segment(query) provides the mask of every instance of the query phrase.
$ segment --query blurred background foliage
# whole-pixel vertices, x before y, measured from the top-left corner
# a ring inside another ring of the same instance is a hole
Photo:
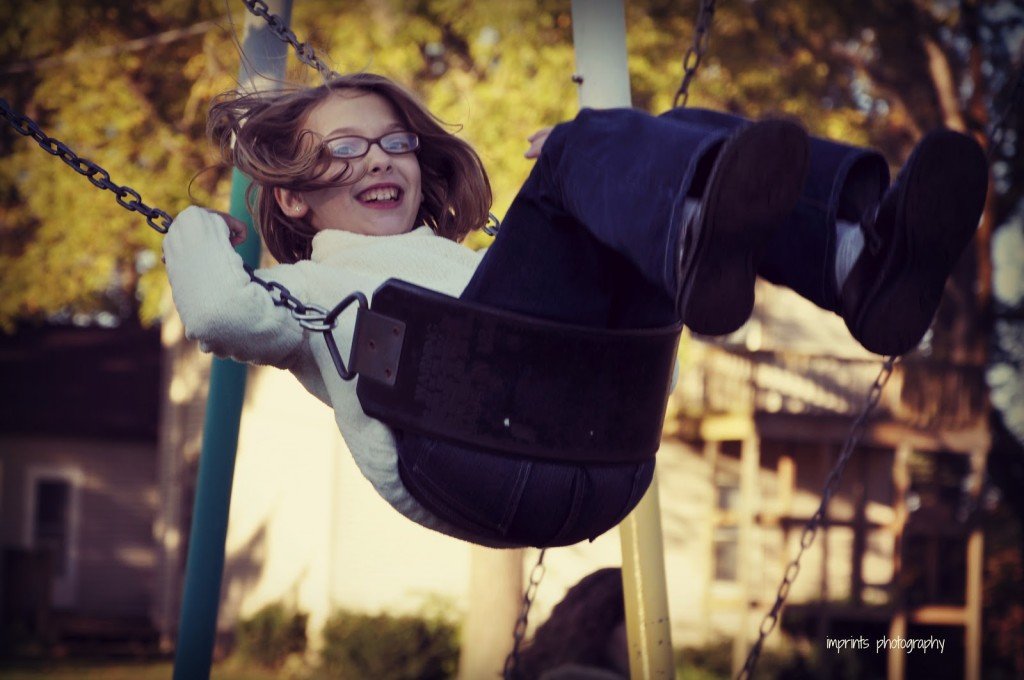
[[[882,150],[896,171],[923,132],[942,124],[971,133],[988,148],[990,124],[1008,109],[1024,42],[1024,6],[1009,0],[719,0],[708,52],[691,90],[690,104],[753,117],[776,114],[798,118],[815,134]],[[209,99],[235,86],[247,10],[236,0],[89,0],[80,3],[16,0],[0,5],[0,95],[78,153],[106,167],[115,181],[140,190],[144,201],[173,215],[191,203],[225,209],[230,179],[203,134]],[[530,168],[525,138],[539,128],[571,117],[577,109],[570,0],[295,0],[291,27],[337,71],[371,70],[391,76],[416,91],[441,119],[475,146],[489,170],[495,194],[494,212],[501,217]],[[19,323],[70,322],[115,325],[125,319],[159,320],[167,285],[160,261],[160,237],[141,219],[5,125],[0,130],[0,327],[10,333]],[[1024,288],[1019,255],[1024,253],[1024,165],[1017,154],[1024,123],[1021,106],[1005,118],[1007,133],[992,151],[992,187],[978,238],[947,290],[926,350],[938,358],[989,364],[992,399],[1017,441],[1024,441]],[[658,114],[670,107],[682,73],[682,57],[693,38],[699,0],[631,0],[627,5],[628,52],[634,105]],[[288,79],[315,85],[317,74],[290,55]],[[481,232],[469,237],[472,248],[490,241]]]
[[[755,117],[779,113],[799,119],[815,134],[882,150],[896,171],[924,131],[943,124],[972,133],[992,154],[992,187],[977,240],[947,290],[927,351],[937,358],[986,364],[993,411],[994,444],[988,468],[1017,519],[1024,517],[1024,456],[1024,288],[1024,164],[1018,151],[1024,128],[1024,105],[1005,117],[1006,133],[994,148],[987,131],[1007,109],[1022,57],[1024,5],[1006,0],[719,0],[707,55],[692,86],[689,104]],[[246,9],[237,0],[82,0],[15,0],[0,4],[0,96],[38,121],[45,131],[108,170],[115,181],[138,189],[144,201],[173,215],[191,203],[226,209],[231,172],[219,166],[204,133],[206,106],[215,94],[235,88]],[[529,133],[572,116],[577,107],[569,0],[295,0],[292,28],[338,71],[373,70],[390,76],[417,91],[432,110],[476,147],[490,173],[500,218],[532,165],[523,157]],[[10,333],[24,324],[157,322],[164,306],[167,283],[160,261],[160,235],[84,179],[6,126],[0,126],[0,330]],[[699,0],[628,0],[628,49],[634,106],[658,113],[670,107],[682,73],[681,60],[692,39]],[[316,74],[291,57],[289,79],[315,84]],[[990,593],[990,603],[1019,599],[1019,578],[1009,578],[1016,595]],[[1006,541],[1013,568],[1019,569],[1020,536]],[[471,246],[486,245],[488,237],[472,235]],[[1019,640],[992,630],[991,640]]]
[[[991,116],[993,96],[1005,89],[1010,63],[1004,2],[813,0],[724,0],[718,3],[708,56],[694,85],[690,103],[752,116],[780,113],[800,118],[816,134],[880,148],[897,166],[923,131],[942,123],[981,132]],[[190,203],[225,206],[229,172],[217,167],[202,128],[209,98],[235,85],[245,12],[242,3],[211,0],[167,0],[140,4],[119,0],[92,0],[81,3],[15,0],[0,7],[0,59],[4,97],[82,155],[109,169],[115,181],[138,189],[146,202],[174,214]],[[454,125],[481,152],[495,185],[495,213],[502,215],[531,165],[523,156],[525,137],[538,128],[572,116],[576,108],[569,0],[354,0],[300,0],[294,3],[292,27],[339,71],[370,70],[387,74],[412,87],[442,119]],[[141,220],[5,126],[0,136],[0,272],[0,325],[9,331],[17,321],[82,314],[108,321],[138,314],[147,322],[157,319],[165,283],[158,256],[160,240]],[[681,58],[692,37],[697,1],[635,0],[628,3],[629,54],[635,106],[659,113],[669,107],[681,74]],[[1017,181],[990,209],[996,223],[1021,196]],[[969,283],[959,304],[974,313],[974,291],[987,296],[987,273],[979,287]],[[293,59],[289,78],[312,83],[316,75]],[[967,323],[958,340],[973,340]]]

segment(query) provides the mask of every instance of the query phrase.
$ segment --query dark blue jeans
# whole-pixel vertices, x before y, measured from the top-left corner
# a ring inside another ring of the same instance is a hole
[[[573,121],[555,126],[533,170],[511,206],[495,240],[461,298],[546,319],[600,328],[645,328],[677,324],[675,262],[683,202],[688,196],[699,197],[719,147],[743,119],[712,112],[684,109],[656,117],[634,110],[582,111]],[[652,480],[654,463],[608,464],[559,463],[524,459],[453,445],[408,432],[398,434],[399,471],[407,490],[435,515],[486,540],[537,546],[567,545],[593,538],[616,525],[638,502]],[[815,139],[811,167],[830,176],[809,182],[801,206],[776,237],[765,260],[765,277],[791,287],[821,306],[832,308],[835,294],[824,275],[833,250],[830,222],[842,197],[847,197],[849,169],[869,152]]]

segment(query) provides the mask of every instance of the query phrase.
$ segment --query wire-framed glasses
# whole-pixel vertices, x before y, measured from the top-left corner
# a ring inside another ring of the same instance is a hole
[[[392,155],[410,153],[419,148],[419,138],[415,133],[402,131],[389,133],[377,138],[373,139],[352,135],[334,138],[326,141],[325,145],[332,157],[347,160],[359,158],[367,154],[372,144],[376,144],[385,152]]]

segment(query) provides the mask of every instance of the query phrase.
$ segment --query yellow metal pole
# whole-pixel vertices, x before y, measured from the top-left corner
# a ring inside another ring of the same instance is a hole
[[[620,525],[623,582],[631,680],[669,679],[674,677],[674,662],[666,583],[666,579],[657,477],[656,475],[647,493],[634,510]]]
[[[674,677],[673,651],[671,642],[659,501],[656,476],[647,493],[635,509],[620,525],[622,552],[622,566],[631,680],[665,679]],[[626,47],[624,0],[572,0],[572,23],[577,72],[574,77],[579,87],[580,106],[594,108],[631,107]]]

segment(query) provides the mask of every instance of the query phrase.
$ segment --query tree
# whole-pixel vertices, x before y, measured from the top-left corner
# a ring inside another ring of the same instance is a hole
[[[719,3],[708,58],[693,88],[692,103],[754,116],[776,111],[799,117],[814,133],[879,147],[893,160],[902,159],[922,131],[941,122],[980,133],[988,117],[985,103],[999,84],[999,67],[986,71],[982,28],[991,22],[986,5],[913,2],[883,3],[762,0]],[[12,103],[37,116],[44,128],[109,169],[116,180],[139,189],[147,201],[174,213],[189,202],[222,202],[227,175],[222,169],[201,173],[212,159],[202,136],[204,106],[213,95],[232,86],[243,7],[231,7],[232,17],[222,17],[223,6],[204,0],[136,5],[110,0],[70,6],[53,2],[8,5],[0,49],[13,81]],[[497,213],[503,213],[530,166],[522,156],[523,138],[534,129],[571,116],[575,109],[569,8],[567,1],[499,2],[364,0],[339,6],[325,0],[308,0],[295,5],[293,28],[344,71],[370,69],[391,75],[416,89],[443,119],[463,125],[462,134],[479,149],[494,179]],[[5,273],[0,325],[65,311],[140,313],[154,320],[163,279],[155,258],[160,238],[142,229],[137,215],[128,214],[29,143],[4,130],[0,145],[11,157],[0,172],[0,202],[4,207],[0,263]],[[679,61],[692,33],[697,4],[644,0],[628,4],[629,48],[635,105],[657,112],[669,107],[680,72]],[[977,305],[966,273],[942,319],[962,320],[949,347],[977,346]],[[136,51],[107,53],[96,50],[214,19],[218,27]],[[1005,207],[992,204],[979,244],[983,246]],[[980,246],[978,272],[988,282],[987,248]],[[315,74],[297,63],[291,75],[309,81]],[[958,96],[969,81],[975,85],[967,96]],[[989,285],[979,287],[984,303]]]
[[[138,188],[146,202],[173,213],[189,203],[186,192],[190,179],[204,166],[204,148],[196,143],[203,127],[202,114],[191,99],[211,75],[196,71],[195,51],[203,46],[204,36],[188,34],[167,44],[149,44],[145,51],[102,52],[102,46],[124,44],[126,40],[186,26],[211,11],[197,3],[153,3],[141,11],[125,3],[110,2],[79,5],[53,2],[6,6],[0,45],[13,92],[5,93],[13,105],[37,119],[44,129],[108,170],[115,181]],[[0,168],[0,201],[3,217],[0,233],[0,261],[4,293],[0,302],[0,324],[9,330],[18,319],[41,319],[58,313],[94,315],[101,312],[114,319],[138,313],[153,321],[165,279],[159,268],[159,236],[114,202],[113,194],[101,194],[61,163],[56,163],[34,145],[5,128],[0,147],[7,158]],[[198,201],[209,201],[218,183],[207,180],[193,184]]]
[[[879,148],[898,167],[922,132],[941,123],[971,133],[987,146],[987,127],[1010,102],[1012,70],[1021,66],[1023,11],[1011,0],[723,0],[718,4],[709,52],[691,91],[690,103],[754,117],[777,111],[803,120],[814,134]],[[228,172],[215,166],[203,133],[205,108],[212,96],[233,87],[244,8],[209,0],[91,1],[82,3],[18,0],[0,6],[0,68],[5,80],[3,96],[73,148],[108,169],[116,181],[138,188],[147,202],[174,214],[191,202],[221,207],[226,204]],[[392,76],[418,91],[432,109],[478,148],[492,176],[496,213],[502,215],[531,165],[522,156],[526,134],[573,115],[576,108],[569,0],[355,0],[341,4],[324,0],[303,0],[295,4],[293,28],[339,71],[372,70]],[[0,137],[0,325],[9,331],[18,324],[79,315],[116,321],[136,314],[154,322],[166,284],[159,262],[159,236],[76,174],[6,127]],[[988,361],[997,425],[1024,443],[1024,316],[1024,291],[1014,253],[1024,248],[1024,169],[1018,159],[1024,128],[1023,105],[1004,118],[1007,133],[992,151],[994,183],[972,259],[967,257],[949,286],[926,352],[952,360]],[[680,61],[693,33],[699,1],[635,0],[627,5],[628,43],[634,105],[657,113],[669,107],[681,73]],[[998,459],[1007,479],[1024,482],[1019,452]],[[310,70],[296,64],[291,76],[313,82]],[[991,242],[1001,243],[994,260],[989,256]]]

